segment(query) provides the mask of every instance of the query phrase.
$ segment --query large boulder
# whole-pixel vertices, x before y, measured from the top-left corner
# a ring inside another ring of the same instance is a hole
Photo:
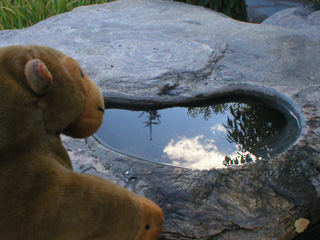
[[[276,13],[268,18],[261,23],[264,24],[269,24],[294,29],[305,35],[311,36],[319,40],[320,36],[320,11],[313,12],[308,9],[300,7],[290,8]]]
[[[77,59],[89,75],[102,90],[107,107],[120,107],[163,106],[213,97],[219,97],[234,93],[253,95],[280,102],[292,110],[301,124],[301,133],[297,141],[284,153],[270,160],[222,169],[202,170],[193,170],[144,162],[106,149],[91,137],[86,141],[65,138],[64,142],[72,157],[75,170],[98,175],[111,180],[137,193],[152,199],[162,207],[166,216],[163,239],[292,239],[307,226],[307,230],[298,236],[306,236],[310,239],[317,239],[320,223],[320,73],[320,33],[265,24],[251,24],[233,20],[223,15],[207,9],[179,3],[155,0],[121,0],[107,4],[78,8],[71,12],[50,18],[26,29],[0,32],[0,46],[19,44],[41,44],[56,48]],[[172,86],[167,94],[160,94],[165,86]]]

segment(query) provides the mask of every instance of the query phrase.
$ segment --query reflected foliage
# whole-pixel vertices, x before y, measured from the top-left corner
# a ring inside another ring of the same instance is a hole
[[[224,166],[229,167],[232,165],[236,164],[240,164],[249,163],[255,161],[255,158],[251,158],[254,157],[249,153],[239,153],[239,151],[237,152],[239,156],[234,158],[228,157],[230,156],[225,156],[223,163]]]
[[[152,140],[152,125],[159,125],[161,123],[160,119],[161,115],[159,114],[157,110],[146,110],[148,111],[143,111],[139,116],[139,118],[143,116],[145,113],[147,114],[146,119],[147,117],[147,121],[143,122],[145,125],[145,127],[149,127],[150,131],[150,140]]]
[[[236,107],[230,107],[229,110],[232,117],[228,117],[227,122],[224,126],[227,130],[227,140],[231,143],[236,143],[238,147],[238,158],[240,158],[243,163],[252,161],[254,157],[257,159],[268,157],[272,154],[272,140],[286,124],[286,119],[280,112],[263,106],[248,106],[248,105],[239,103]],[[231,163],[226,161],[226,167]]]
[[[230,113],[230,117],[227,118],[227,122],[223,125],[227,131],[227,140],[231,143],[235,143],[238,149],[236,157],[225,156],[223,163],[223,165],[228,166],[235,164],[240,164],[252,162],[258,159],[268,157],[272,154],[272,140],[286,124],[286,119],[280,112],[260,105],[249,105],[242,103],[227,103],[210,106],[202,107],[188,108],[188,115],[195,117],[202,114],[204,119],[207,120],[215,115],[220,114]]]
[[[226,103],[224,104],[220,104],[202,107],[192,107],[188,108],[187,114],[192,117],[195,118],[199,116],[199,115],[203,115],[203,119],[207,121],[213,116],[211,115],[224,114],[225,114],[225,111],[229,109],[229,107],[237,103]]]
[[[285,113],[286,109],[281,107],[281,112],[277,111],[274,107],[270,108],[257,101],[240,102],[242,98],[238,97],[235,101],[228,99],[224,102],[207,102],[208,105],[201,105],[193,108],[177,107],[165,109],[138,111],[130,111],[111,109],[106,114],[104,131],[99,131],[106,146],[129,155],[159,163],[165,163],[200,169],[209,169],[217,167],[228,167],[267,159],[281,152],[291,144],[298,134],[299,127],[294,116],[290,112]],[[148,137],[150,129],[150,140]]]

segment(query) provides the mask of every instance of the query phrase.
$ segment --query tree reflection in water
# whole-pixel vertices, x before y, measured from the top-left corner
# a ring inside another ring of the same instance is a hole
[[[210,105],[204,105],[193,107],[174,107],[166,109],[148,109],[144,111],[131,111],[120,109],[108,109],[102,126],[96,135],[99,141],[109,148],[122,153],[139,158],[159,163],[170,164],[199,169],[211,169],[252,162],[258,159],[267,159],[282,152],[298,137],[299,129],[296,119],[291,113],[281,106],[275,106],[281,109],[281,113],[273,107],[269,108],[254,101],[245,103],[237,101],[219,104],[211,102]]]
[[[190,116],[194,118],[195,118],[199,115],[203,114],[203,119],[207,121],[213,116],[211,115],[224,114],[227,109],[235,103],[223,103],[225,104],[220,104],[202,107],[189,107],[187,113]]]
[[[217,114],[224,114],[227,110],[231,116],[227,118],[227,122],[223,125],[227,131],[227,140],[231,143],[235,143],[237,146],[237,156],[232,158],[232,157],[226,155],[222,165],[229,166],[236,164],[241,164],[255,161],[256,159],[260,159],[272,156],[273,147],[272,149],[272,138],[279,133],[279,131],[285,127],[286,123],[286,119],[283,114],[273,109],[259,105],[248,105],[244,103],[234,103],[227,103],[209,106],[201,107],[188,108],[188,115],[195,117],[203,113],[203,119],[207,120]]]
[[[148,111],[143,111],[139,116],[139,118],[145,114],[145,113],[149,114],[147,116],[147,121],[143,122],[145,125],[145,127],[149,127],[150,131],[150,142],[152,139],[152,125],[159,125],[161,123],[160,119],[161,115],[159,114],[157,110],[146,110]]]

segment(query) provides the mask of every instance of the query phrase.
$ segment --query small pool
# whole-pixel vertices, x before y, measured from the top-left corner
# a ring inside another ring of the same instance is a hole
[[[106,109],[103,124],[95,136],[104,146],[113,150],[136,158],[163,164],[167,164],[197,169],[205,169],[229,167],[235,164],[242,164],[270,158],[286,150],[296,139],[299,134],[299,123],[293,114],[284,107],[281,111],[254,101],[246,102],[231,101],[222,103],[188,107],[174,107],[165,109],[138,111],[118,109]]]

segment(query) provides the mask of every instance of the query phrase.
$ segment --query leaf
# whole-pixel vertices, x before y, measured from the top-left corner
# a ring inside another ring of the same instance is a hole
[[[294,225],[296,229],[296,231],[297,233],[301,233],[305,231],[310,223],[311,222],[307,219],[305,218],[301,218],[297,220],[296,220]]]

